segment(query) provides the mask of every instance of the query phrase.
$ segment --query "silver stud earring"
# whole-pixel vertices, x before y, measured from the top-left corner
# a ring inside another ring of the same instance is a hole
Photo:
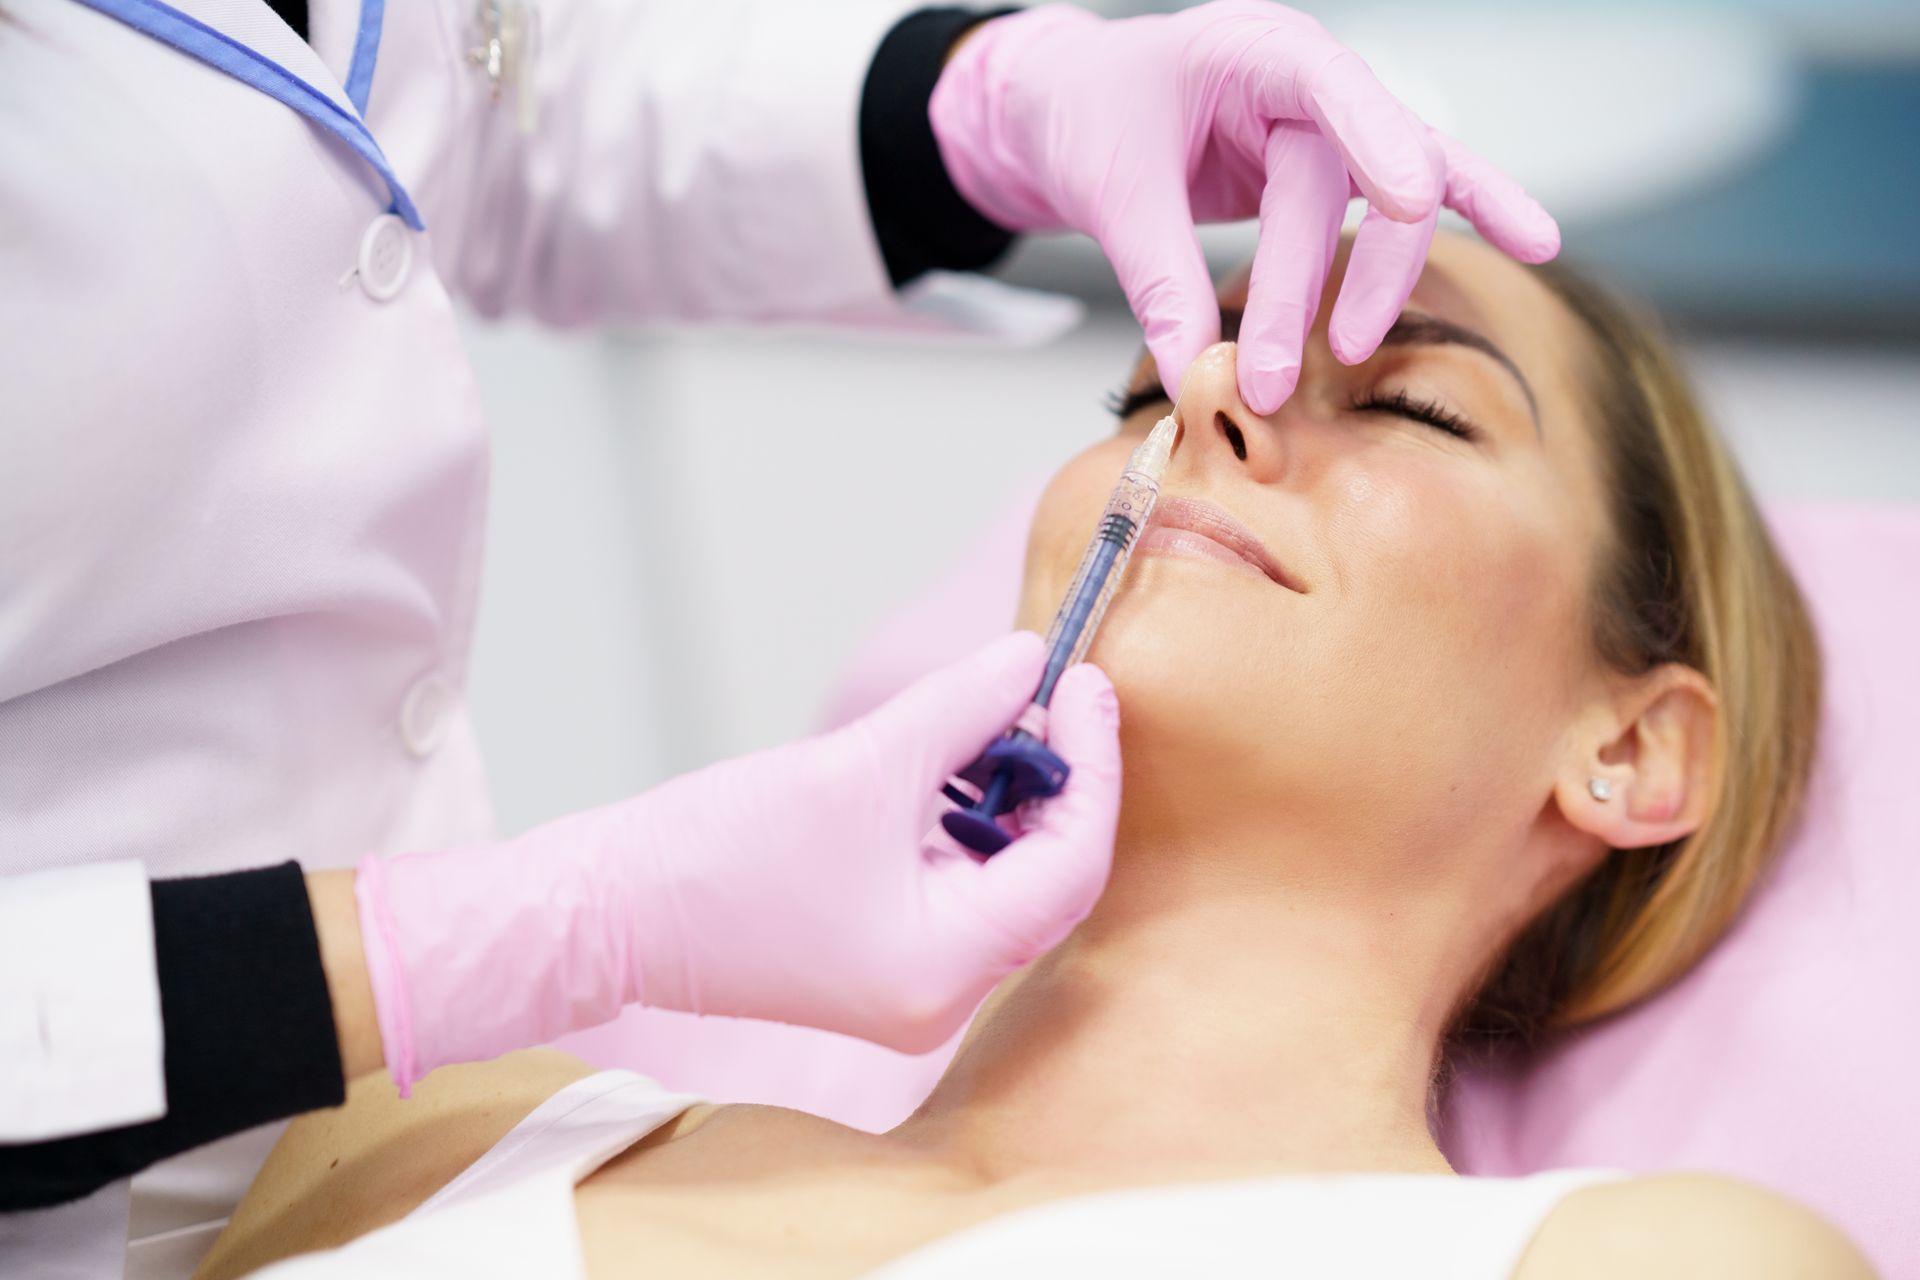
[[[1613,795],[1613,787],[1611,781],[1605,777],[1595,776],[1589,779],[1588,788],[1590,793],[1596,801],[1605,802],[1610,800]]]

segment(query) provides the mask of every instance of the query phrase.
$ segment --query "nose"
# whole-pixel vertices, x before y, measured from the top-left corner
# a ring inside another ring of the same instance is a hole
[[[1177,457],[1192,458],[1190,465],[1217,466],[1243,471],[1262,482],[1278,479],[1286,467],[1286,443],[1272,425],[1243,404],[1238,391],[1235,342],[1221,342],[1207,348],[1193,361],[1182,378],[1175,413],[1183,429],[1181,450]]]

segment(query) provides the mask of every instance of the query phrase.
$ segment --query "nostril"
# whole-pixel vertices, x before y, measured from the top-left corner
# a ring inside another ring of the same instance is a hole
[[[1238,460],[1245,462],[1248,455],[1244,436],[1239,428],[1227,416],[1224,412],[1217,412],[1215,420],[1215,424],[1222,432]]]

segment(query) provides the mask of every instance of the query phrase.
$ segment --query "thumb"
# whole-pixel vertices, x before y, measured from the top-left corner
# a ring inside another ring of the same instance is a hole
[[[1056,945],[1092,908],[1107,884],[1121,793],[1118,702],[1111,682],[1097,667],[1083,663],[1066,671],[1056,686],[1049,713],[1048,745],[1069,764],[1071,773],[1062,793],[1022,813],[1024,833],[984,865],[956,868],[973,873],[977,881],[976,906],[996,921],[1023,951],[1014,962],[1021,965]]]
[[[1044,643],[1031,631],[1017,631],[998,638],[967,657],[920,679],[857,723],[871,733],[887,760],[914,760],[920,786],[929,792],[950,774],[974,760],[986,746],[1013,723],[1037,690],[1045,659]]]
[[[1219,302],[1196,234],[1187,187],[1178,172],[1143,181],[1126,207],[1115,215],[1099,241],[1138,320],[1166,391],[1177,403],[1180,380],[1196,355],[1220,339]]]

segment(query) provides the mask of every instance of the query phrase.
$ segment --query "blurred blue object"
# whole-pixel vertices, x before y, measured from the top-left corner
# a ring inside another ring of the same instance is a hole
[[[1784,137],[1743,172],[1709,190],[1629,218],[1568,226],[1566,241],[1570,255],[1647,294],[1685,320],[1721,331],[1812,332],[1838,337],[1884,336],[1920,341],[1920,61],[1880,65],[1843,62],[1806,68],[1799,111]]]

